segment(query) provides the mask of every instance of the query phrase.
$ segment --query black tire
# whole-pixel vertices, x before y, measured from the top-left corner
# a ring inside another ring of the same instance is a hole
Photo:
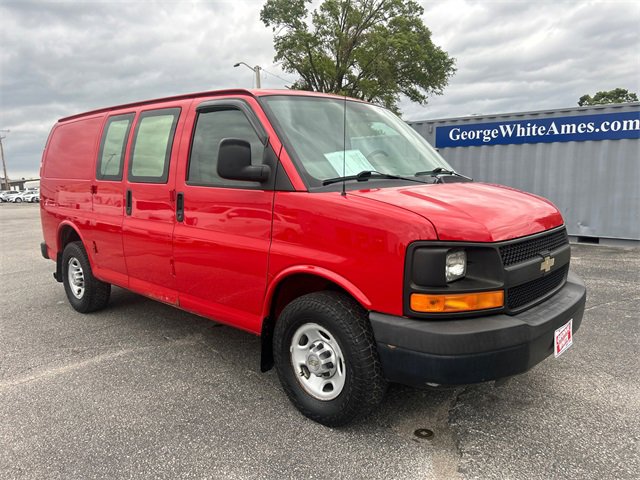
[[[87,254],[81,242],[78,241],[67,244],[63,252],[62,261],[62,272],[64,288],[68,299],[72,307],[79,312],[84,313],[94,312],[103,308],[108,304],[111,290],[111,285],[96,279],[93,275]],[[71,290],[74,288],[70,283],[69,276],[70,262],[77,262],[82,271],[84,291],[78,296]]]
[[[21,203],[24,201],[20,198],[16,198],[15,201],[15,203]]]
[[[290,400],[299,411],[310,419],[330,427],[342,426],[368,414],[379,405],[385,394],[387,383],[384,377],[379,359],[373,334],[365,310],[352,298],[339,292],[323,291],[308,294],[298,298],[285,307],[275,325],[273,341],[274,361],[278,375],[284,389]],[[307,392],[298,378],[303,376],[294,369],[290,352],[291,343],[297,330],[305,324],[316,324],[329,332],[337,342],[344,358],[345,372],[344,384],[338,396],[329,400],[320,400]]]

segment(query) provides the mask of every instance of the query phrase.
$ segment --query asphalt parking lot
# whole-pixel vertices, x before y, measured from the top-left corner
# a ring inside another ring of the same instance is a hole
[[[589,294],[585,316],[572,348],[558,359],[549,358],[530,372],[503,383],[423,390],[392,385],[381,408],[373,416],[345,429],[329,429],[303,418],[286,399],[274,372],[259,374],[259,339],[116,288],[107,310],[84,316],[69,307],[62,286],[52,279],[53,263],[41,258],[38,246],[41,239],[38,205],[1,204],[0,209],[1,308],[0,333],[0,478],[61,479],[121,478],[309,478],[568,479],[638,478],[640,425],[640,357],[639,352],[640,250],[578,245],[573,248],[573,267],[586,281]],[[419,439],[413,432],[421,428],[433,430],[433,438]]]

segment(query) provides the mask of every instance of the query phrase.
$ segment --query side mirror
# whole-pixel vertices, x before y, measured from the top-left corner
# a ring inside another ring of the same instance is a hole
[[[231,138],[227,138],[220,141],[218,155],[217,172],[220,177],[231,180],[237,180],[263,182],[268,180],[270,173],[270,167],[267,165],[251,165],[251,146],[246,140]]]

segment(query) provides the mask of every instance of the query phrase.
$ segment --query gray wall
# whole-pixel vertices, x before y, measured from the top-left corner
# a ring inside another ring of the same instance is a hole
[[[570,235],[590,237],[640,240],[640,140],[636,139],[611,140],[474,146],[468,147],[440,148],[441,155],[459,172],[472,177],[477,181],[507,185],[543,196],[554,202],[563,214]],[[476,116],[459,118],[407,122],[434,146],[436,126],[534,119],[632,111],[640,111],[640,103],[599,107],[580,107],[559,110]]]

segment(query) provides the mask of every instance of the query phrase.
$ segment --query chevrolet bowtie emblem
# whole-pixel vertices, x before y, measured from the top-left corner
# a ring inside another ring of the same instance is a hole
[[[542,262],[540,266],[540,270],[545,272],[548,273],[554,265],[555,264],[555,260],[554,258],[550,256],[546,256]]]

